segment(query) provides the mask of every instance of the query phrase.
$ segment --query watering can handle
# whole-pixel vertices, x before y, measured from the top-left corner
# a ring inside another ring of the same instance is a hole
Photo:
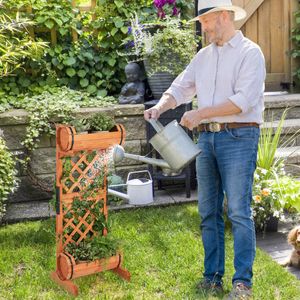
[[[164,128],[164,126],[158,121],[159,120],[153,119],[152,118],[148,120],[149,122],[156,131],[157,133],[161,132]]]
[[[140,171],[129,172],[128,174],[126,183],[127,182],[130,180],[130,176],[133,174],[142,173],[147,173],[149,177],[150,180],[152,180],[152,178],[150,172],[147,170],[142,170]]]

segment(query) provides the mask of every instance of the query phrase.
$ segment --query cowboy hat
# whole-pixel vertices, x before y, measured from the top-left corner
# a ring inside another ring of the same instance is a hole
[[[247,14],[245,10],[243,8],[236,6],[232,5],[232,1],[230,0],[198,0],[198,16],[189,21],[198,21],[199,16],[202,16],[210,13],[227,10],[228,11],[233,11],[235,15],[234,21],[235,20],[236,21],[241,20],[245,18]]]

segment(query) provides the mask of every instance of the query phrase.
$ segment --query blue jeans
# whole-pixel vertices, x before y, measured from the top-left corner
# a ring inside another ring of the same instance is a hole
[[[255,254],[255,229],[251,209],[253,176],[256,166],[257,152],[257,148],[259,136],[259,128],[253,127],[240,127],[242,128],[226,129],[223,131],[215,133],[207,132],[201,132],[199,136],[198,146],[203,152],[197,157],[196,164],[198,186],[199,208],[199,212],[201,219],[201,225],[202,239],[205,253],[204,266],[205,268],[204,277],[216,283],[221,283],[225,270],[224,266],[225,260],[224,237],[223,202],[225,194],[227,199],[227,215],[232,224],[232,228],[234,243],[234,261],[235,273],[231,282],[241,282],[250,288],[252,285],[252,270]]]

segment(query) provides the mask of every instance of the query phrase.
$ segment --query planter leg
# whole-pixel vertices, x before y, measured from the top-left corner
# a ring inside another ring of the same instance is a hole
[[[130,281],[130,276],[131,276],[129,271],[125,269],[121,268],[123,267],[118,266],[117,268],[111,270],[116,273],[121,277],[128,281]]]
[[[66,290],[71,294],[74,296],[78,296],[78,288],[72,281],[68,280],[61,280],[56,272],[51,272],[50,276],[53,281],[54,281]]]
[[[117,267],[117,268],[111,270],[116,273],[121,277],[128,281],[130,281],[130,276],[131,276],[129,271],[121,267],[123,260],[123,255],[121,254],[119,254],[119,263]]]

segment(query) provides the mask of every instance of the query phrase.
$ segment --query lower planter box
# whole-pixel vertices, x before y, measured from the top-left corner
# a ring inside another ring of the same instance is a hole
[[[120,276],[129,281],[130,279],[130,273],[126,270],[121,267],[122,261],[122,254],[118,253],[114,256],[109,257],[88,262],[85,261],[75,262],[74,257],[67,253],[61,253],[57,259],[57,270],[51,273],[51,278],[57,283],[64,288],[70,293],[75,296],[79,295],[78,294],[78,287],[70,280],[80,277],[97,273],[108,270],[112,270]]]

